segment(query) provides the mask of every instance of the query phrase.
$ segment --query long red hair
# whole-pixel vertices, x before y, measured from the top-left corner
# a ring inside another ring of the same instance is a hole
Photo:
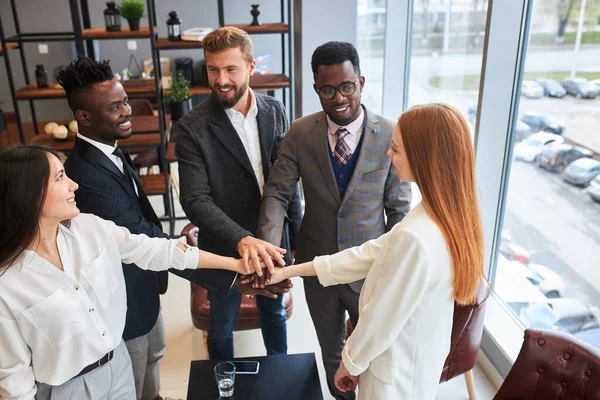
[[[483,274],[483,237],[475,178],[475,157],[469,129],[463,117],[457,109],[447,104],[429,104],[412,107],[401,115],[398,122],[408,161],[421,194],[424,208],[439,227],[445,239],[453,264],[453,297],[458,304],[468,304],[474,301],[480,280]]]

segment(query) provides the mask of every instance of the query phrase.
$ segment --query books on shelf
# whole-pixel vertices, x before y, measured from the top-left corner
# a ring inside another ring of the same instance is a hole
[[[193,41],[202,41],[206,35],[214,30],[213,28],[205,27],[196,27],[184,30],[181,36],[182,40]]]

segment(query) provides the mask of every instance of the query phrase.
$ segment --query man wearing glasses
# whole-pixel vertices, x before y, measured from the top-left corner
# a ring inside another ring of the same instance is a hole
[[[342,42],[329,42],[317,47],[312,57],[314,87],[324,110],[294,121],[281,146],[278,159],[270,171],[268,182],[264,187],[257,237],[276,244],[281,242],[284,217],[298,180],[302,179],[305,202],[305,211],[296,243],[296,263],[310,261],[316,256],[335,253],[378,237],[389,230],[409,212],[411,197],[410,185],[399,180],[386,153],[390,146],[395,123],[370,112],[361,103],[361,94],[366,79],[360,75],[359,57],[353,45]],[[354,327],[359,317],[358,302],[363,281],[337,286],[323,287],[314,276],[304,280],[305,295],[320,344],[330,392],[337,399],[355,399],[355,392],[341,392],[336,389],[333,378],[340,364],[342,351],[346,336],[345,317],[346,310]]]

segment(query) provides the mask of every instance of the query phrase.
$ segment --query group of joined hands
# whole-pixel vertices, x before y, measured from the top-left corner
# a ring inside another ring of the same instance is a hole
[[[272,298],[276,298],[278,293],[287,293],[293,286],[292,282],[284,276],[283,268],[286,264],[284,260],[286,250],[270,243],[251,236],[245,236],[238,244],[237,249],[241,259],[237,260],[238,265],[237,268],[238,276],[232,287],[239,292],[246,295],[260,295]],[[292,264],[294,261],[295,251],[291,251]]]
[[[268,242],[247,235],[238,244],[237,249],[241,258],[238,262],[238,276],[232,287],[244,295],[261,295],[272,298],[276,298],[278,293],[287,293],[293,286],[292,282],[286,276],[284,271],[285,263],[284,259],[285,249],[275,246]],[[356,390],[360,376],[352,376],[344,366],[342,361],[335,375],[334,380],[336,387],[343,392]],[[295,260],[295,251],[291,251],[291,265]]]

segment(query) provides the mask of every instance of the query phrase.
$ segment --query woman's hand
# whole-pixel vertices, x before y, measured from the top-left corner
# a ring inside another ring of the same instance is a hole
[[[352,391],[356,389],[359,380],[359,376],[354,376],[349,374],[342,361],[334,377],[334,381],[337,389],[343,392]]]

